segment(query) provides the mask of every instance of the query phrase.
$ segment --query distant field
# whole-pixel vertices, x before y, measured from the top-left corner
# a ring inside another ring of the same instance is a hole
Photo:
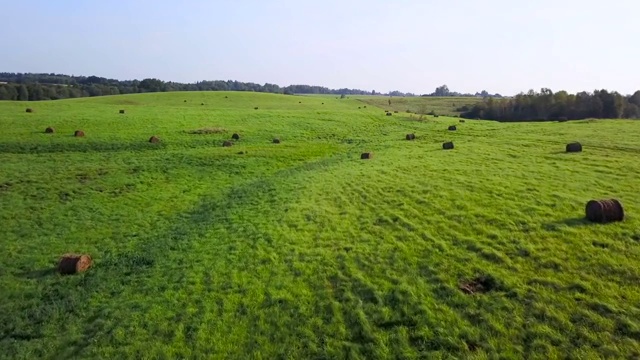
[[[635,358],[640,356],[640,194],[638,190],[640,122],[619,120],[530,123],[500,123],[443,117],[412,121],[404,111],[417,108],[423,100],[439,114],[452,114],[469,99],[418,99],[373,97],[323,97],[224,92],[183,92],[146,94],[26,103],[0,102],[0,326],[0,359],[83,358],[381,359],[386,358]],[[625,222],[598,226],[583,221],[585,201],[613,197],[620,199],[628,215]],[[62,277],[53,271],[59,256],[67,252],[90,253],[96,263],[86,274]],[[459,287],[481,277],[490,291],[468,295]],[[585,152],[565,154],[565,144],[580,140]],[[231,148],[221,146],[235,132],[241,137]],[[442,151],[443,141],[454,141],[455,150]],[[371,160],[359,160],[365,150],[374,153]],[[404,141],[406,133],[416,133],[416,141]],[[153,134],[162,140],[157,145],[147,142]],[[83,139],[71,136],[79,129],[87,134]],[[385,117],[383,109],[400,112]],[[55,134],[43,133],[51,125]]]
[[[460,114],[459,108],[465,105],[470,106],[483,101],[483,98],[465,97],[402,97],[368,96],[352,96],[351,98],[356,99],[368,105],[376,106],[384,109],[384,110],[424,114],[433,112],[438,115],[454,116]]]

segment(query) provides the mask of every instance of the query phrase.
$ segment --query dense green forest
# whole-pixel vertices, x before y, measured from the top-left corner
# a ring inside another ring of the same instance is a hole
[[[576,94],[570,94],[565,91],[553,92],[549,89],[543,88],[539,93],[531,90],[527,93],[521,93],[512,98],[502,99],[486,98],[484,102],[477,104],[470,108],[466,107],[458,109],[463,117],[473,119],[483,119],[514,122],[521,121],[544,121],[555,120],[559,121],[592,118],[614,119],[619,118],[635,119],[640,118],[640,90],[631,95],[624,96],[616,92],[610,92],[606,90],[596,90],[592,93],[586,92],[580,92]]]
[[[274,84],[265,83],[264,85],[234,81],[203,81],[189,84],[173,82],[167,82],[157,79],[129,80],[123,81],[94,76],[73,76],[58,74],[34,73],[0,73],[0,100],[15,100],[24,101],[53,100],[71,98],[138,93],[180,91],[246,91],[291,94],[381,95],[396,96],[416,96],[415,94],[396,91],[385,93],[346,88],[336,89],[330,89],[326,87],[305,85],[292,85],[284,87]],[[499,94],[491,95],[485,90],[474,94],[464,94],[449,90],[446,85],[441,85],[433,93],[422,96],[500,96]]]

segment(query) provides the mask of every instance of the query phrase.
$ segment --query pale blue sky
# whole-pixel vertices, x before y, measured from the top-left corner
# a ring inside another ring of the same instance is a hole
[[[321,1],[267,0],[206,1],[202,0],[163,1],[139,0],[0,0],[2,35],[0,39],[0,71],[21,72],[51,72],[80,75],[94,75],[120,79],[155,77],[167,81],[192,82],[200,80],[235,80],[261,83],[322,85],[334,88],[346,87],[380,91],[400,90],[419,93],[432,92],[436,86],[447,84],[452,91],[473,92],[484,89],[508,95],[534,88],[548,87],[555,91],[563,89],[572,92],[605,88],[630,93],[640,88],[640,0],[534,0],[439,0],[325,0]]]

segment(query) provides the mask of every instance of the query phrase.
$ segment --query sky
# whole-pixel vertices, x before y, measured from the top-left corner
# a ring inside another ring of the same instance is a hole
[[[122,80],[152,78],[168,81],[234,80],[259,83],[320,85],[332,88],[353,88],[381,92],[396,90],[420,94],[433,92],[437,86],[445,84],[453,91],[474,93],[481,90],[508,95],[544,88],[573,92],[603,89],[629,94],[640,88],[640,0],[482,0],[324,0],[320,1],[298,0],[179,0],[117,0],[105,1],[73,0],[0,0],[3,34],[0,38],[0,72],[39,72],[108,77]]]

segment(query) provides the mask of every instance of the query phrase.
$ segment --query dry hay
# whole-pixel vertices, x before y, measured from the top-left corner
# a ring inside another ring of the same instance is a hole
[[[87,270],[92,264],[92,260],[90,256],[86,254],[65,254],[59,260],[57,269],[59,273],[65,275],[69,275],[83,272]]]
[[[453,142],[446,142],[444,143],[443,143],[442,147],[445,151],[446,150],[454,149],[454,145]]]
[[[125,110],[119,110],[119,114],[125,114]]]
[[[624,217],[624,210],[622,204],[616,199],[607,199],[605,200],[592,200],[588,201],[585,208],[586,217],[590,222],[604,223],[620,221],[623,221]]]
[[[239,134],[235,133],[232,135],[232,139],[235,140],[239,140],[240,138]]]
[[[227,131],[226,129],[219,127],[212,127],[208,128],[204,128],[192,130],[188,131],[188,134],[212,134],[223,133]]]
[[[453,125],[451,126],[449,126],[448,129],[450,131],[456,131],[457,129],[457,127]]]
[[[74,137],[84,137],[85,135],[85,133],[81,130],[76,130],[74,133]]]
[[[481,293],[485,293],[493,290],[499,286],[496,281],[492,276],[478,276],[470,280],[463,281],[459,286],[460,290],[469,295]]]
[[[45,129],[45,133],[55,133],[55,132],[54,128],[50,127],[48,127]]]
[[[362,153],[361,155],[361,159],[371,159],[373,156],[373,154],[369,152],[365,153]]]
[[[233,144],[233,142],[226,140],[228,141],[224,141],[222,145],[224,147],[231,147]]]
[[[566,152],[582,152],[582,146],[580,143],[576,142],[572,143],[570,143],[566,145]]]
[[[415,138],[415,134],[411,133],[412,134],[407,134],[406,136],[406,140],[415,140],[416,136]]]
[[[153,136],[149,139],[149,143],[159,143],[160,141],[159,137]]]
[[[275,144],[280,144],[281,141],[279,140],[281,139],[275,138],[273,140],[274,145]]]
[[[26,108],[26,113],[32,113],[35,111],[31,108]]]

